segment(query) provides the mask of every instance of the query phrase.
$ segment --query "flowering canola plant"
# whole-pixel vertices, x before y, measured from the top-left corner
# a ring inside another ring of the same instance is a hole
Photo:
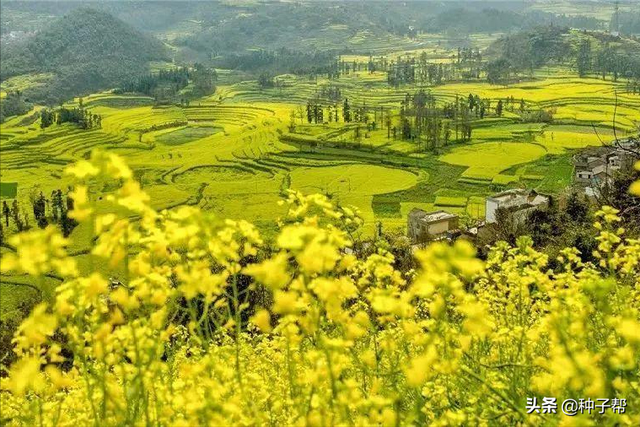
[[[66,170],[76,179],[73,217],[93,230],[91,262],[123,267],[125,278],[113,282],[95,271],[82,272],[66,251],[67,242],[53,227],[12,237],[15,252],[2,257],[2,271],[27,273],[37,278],[51,271],[64,278],[51,302],[38,305],[17,330],[14,340],[18,361],[11,366],[0,391],[2,424],[20,426],[59,426],[382,425],[482,426],[497,425],[640,425],[640,241],[626,238],[615,209],[605,208],[598,213],[598,265],[584,264],[573,247],[562,251],[557,269],[550,271],[548,256],[533,249],[530,238],[521,238],[515,247],[498,243],[485,262],[478,260],[471,245],[461,241],[452,245],[436,243],[416,253],[420,269],[402,273],[393,268],[393,255],[381,248],[362,260],[352,254],[353,234],[361,223],[356,211],[335,205],[323,195],[287,194],[288,215],[279,222],[279,233],[270,249],[249,222],[212,219],[193,206],[158,212],[150,207],[148,198],[121,157],[98,152]],[[626,413],[564,415],[526,411],[527,398],[626,398]],[[94,196],[109,187],[100,209]],[[630,190],[640,194],[639,183]]]

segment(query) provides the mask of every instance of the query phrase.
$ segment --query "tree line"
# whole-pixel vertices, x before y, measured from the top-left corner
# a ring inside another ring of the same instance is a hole
[[[40,112],[40,126],[42,130],[54,124],[60,125],[64,123],[73,123],[84,129],[101,128],[102,116],[91,112],[84,107],[82,98],[79,99],[79,107],[70,108],[60,107],[57,109],[45,109]]]
[[[338,78],[338,67],[336,61],[337,53],[331,50],[306,52],[284,48],[274,50],[260,49],[241,54],[230,54],[215,62],[217,67],[238,70],[271,76],[289,73],[299,75],[326,75],[330,78]]]
[[[176,93],[188,85],[189,79],[189,70],[185,67],[180,67],[175,69],[161,70],[156,73],[150,73],[131,80],[123,84],[120,89],[115,92],[120,93],[139,93],[151,96],[156,96],[157,89],[161,86],[171,87]]]
[[[543,27],[502,37],[489,48],[493,58],[484,65],[487,81],[492,84],[510,84],[519,73],[531,73],[539,67],[550,64],[561,64],[573,66],[581,77],[593,74],[599,75],[604,80],[609,78],[614,81],[624,77],[632,82],[627,91],[640,90],[637,85],[640,80],[640,59],[633,44],[614,35],[594,32],[570,32],[569,28]]]
[[[550,121],[547,117],[541,117],[539,110],[531,109],[524,99],[516,100],[513,96],[493,101],[474,94],[463,96],[456,95],[455,99],[450,102],[438,103],[435,96],[429,91],[422,89],[413,94],[407,93],[401,102],[398,110],[393,110],[379,106],[367,106],[365,102],[355,105],[346,97],[340,102],[323,98],[319,94],[330,95],[338,94],[329,87],[324,91],[320,91],[315,98],[308,100],[306,106],[293,110],[290,115],[289,132],[295,132],[297,118],[301,123],[316,124],[325,124],[342,122],[346,124],[363,124],[366,132],[387,128],[387,139],[400,139],[414,142],[428,151],[434,151],[455,142],[467,142],[472,139],[474,122],[490,116],[501,117],[504,111],[518,111],[526,122],[527,115],[535,115],[535,120]],[[357,142],[362,137],[361,126],[354,126],[354,138]]]
[[[28,102],[20,90],[6,92],[5,96],[0,103],[0,124],[9,117],[25,114],[32,108],[32,103]]]
[[[5,199],[2,203],[2,218],[0,222],[0,243],[2,242],[12,223],[18,232],[29,230],[32,226],[31,219],[33,219],[37,226],[44,229],[50,224],[55,224],[60,227],[62,232],[65,237],[69,236],[73,230],[77,226],[77,222],[69,216],[69,212],[73,210],[74,206],[74,201],[72,197],[69,193],[63,194],[62,190],[58,189],[52,191],[48,199],[43,192],[31,194],[29,200],[32,210],[32,218],[30,215],[28,211],[23,208],[16,198],[9,204]]]
[[[453,61],[449,63],[430,61],[427,53],[423,52],[418,56],[400,57],[394,60],[389,59],[385,56],[377,57],[370,56],[367,62],[349,61],[338,61],[339,75],[347,75],[353,72],[366,71],[370,73],[383,72],[387,73],[387,82],[390,86],[397,87],[402,85],[425,84],[439,85],[449,81],[479,79],[483,68],[483,59],[480,50],[476,48],[459,47]]]
[[[191,83],[192,85],[191,96],[198,97],[208,95],[215,92],[215,84],[217,80],[217,74],[214,68],[208,67],[197,62],[192,68],[186,67],[180,67],[147,74],[129,81],[116,90],[115,93],[138,93],[147,95],[153,97],[156,102],[174,101]],[[180,103],[185,104],[185,95],[180,98]]]
[[[639,83],[640,81],[640,59],[635,52],[627,52],[611,43],[606,39],[595,49],[590,37],[584,37],[580,42],[576,57],[575,66],[580,76],[583,77],[592,73],[598,75],[604,80],[608,78],[616,82],[621,78],[626,78],[631,82],[628,86],[628,92],[640,91]]]

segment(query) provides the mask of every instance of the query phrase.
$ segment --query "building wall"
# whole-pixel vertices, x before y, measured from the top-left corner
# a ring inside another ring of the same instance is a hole
[[[585,180],[589,180],[593,178],[593,173],[589,171],[582,171],[577,173],[577,178],[580,179]]]
[[[498,202],[493,200],[487,199],[485,205],[486,213],[485,218],[486,216],[486,223],[495,223],[496,221],[496,212],[499,206]]]
[[[436,237],[458,228],[458,219],[456,218],[446,219],[428,224],[414,218],[408,217],[407,234],[410,239],[414,241],[419,241],[429,237]]]
[[[413,218],[409,217],[408,220],[407,234],[410,239],[414,241],[415,241],[419,238],[420,232],[419,221]]]
[[[436,236],[445,233],[450,230],[449,225],[449,220],[445,220],[437,222],[431,223],[428,226],[428,233],[432,236]]]

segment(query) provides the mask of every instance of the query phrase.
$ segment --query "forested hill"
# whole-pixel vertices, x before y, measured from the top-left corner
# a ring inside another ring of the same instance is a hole
[[[422,28],[429,32],[455,32],[464,34],[481,33],[507,32],[516,30],[529,29],[545,25],[550,25],[594,30],[604,28],[604,23],[593,17],[579,16],[569,16],[539,11],[516,11],[493,8],[476,9],[459,7],[446,10],[426,20]]]
[[[149,61],[166,58],[165,48],[161,42],[139,32],[127,24],[106,13],[86,8],[80,8],[59,19],[27,40],[4,49],[0,72],[2,80],[15,76],[30,73],[52,73],[56,76],[49,84],[34,89],[28,94],[32,100],[55,102],[77,95],[106,88],[148,71]]]
[[[548,65],[557,65],[570,66],[582,76],[594,73],[605,79],[610,78],[615,81],[621,78],[640,80],[640,42],[635,38],[614,35],[599,31],[580,31],[552,26],[546,26],[503,36],[491,44],[485,52],[485,58],[489,60],[486,66],[488,81],[492,83],[507,83],[514,76],[524,72],[531,75],[535,69]]]

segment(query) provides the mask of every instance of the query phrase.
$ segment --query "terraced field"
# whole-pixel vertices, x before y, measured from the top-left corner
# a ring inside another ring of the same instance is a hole
[[[456,143],[429,153],[423,145],[391,138],[380,114],[391,115],[395,126],[399,104],[406,94],[415,92],[420,86],[394,88],[387,86],[385,73],[355,72],[335,80],[279,75],[280,87],[262,90],[254,80],[220,85],[214,95],[190,102],[189,106],[154,106],[150,97],[103,92],[83,98],[83,106],[102,116],[102,129],[82,130],[67,124],[40,130],[36,110],[3,123],[0,144],[2,152],[1,180],[18,184],[19,197],[37,187],[47,193],[56,188],[67,188],[62,170],[66,164],[85,156],[96,147],[124,154],[157,207],[171,208],[183,204],[197,204],[224,217],[241,217],[255,222],[268,230],[281,213],[275,202],[286,188],[331,194],[346,204],[353,204],[361,210],[366,222],[365,232],[371,231],[378,220],[386,227],[404,228],[406,214],[412,207],[443,208],[473,217],[483,216],[484,197],[506,187],[525,186],[556,193],[570,183],[572,150],[611,141],[614,108],[619,135],[635,130],[640,122],[640,97],[621,93],[621,84],[592,78],[580,79],[567,70],[553,69],[538,73],[533,80],[506,87],[479,82],[450,84],[423,88],[432,91],[441,104],[472,93],[494,103],[511,96],[529,106],[554,110],[554,123],[523,123],[517,108],[505,110],[502,117],[491,116],[473,121],[473,137],[469,143]],[[302,113],[304,106],[324,85],[338,87],[354,108],[366,104],[371,120],[379,123],[375,131],[355,130],[363,125],[338,123],[308,124]],[[445,49],[410,46],[394,55],[418,54],[422,48],[429,56],[446,60],[451,53]],[[342,59],[363,62],[368,57],[351,56]],[[293,111],[295,130],[289,128]],[[220,71],[227,77],[234,72]]]
[[[500,172],[507,169],[512,166],[531,162],[540,158],[546,154],[546,150],[542,147],[538,145],[529,143],[507,142],[484,142],[486,143],[471,144],[453,148],[449,153],[440,157],[442,161],[453,164],[466,166],[467,168],[461,177],[473,180],[492,182],[496,178],[500,176]]]

